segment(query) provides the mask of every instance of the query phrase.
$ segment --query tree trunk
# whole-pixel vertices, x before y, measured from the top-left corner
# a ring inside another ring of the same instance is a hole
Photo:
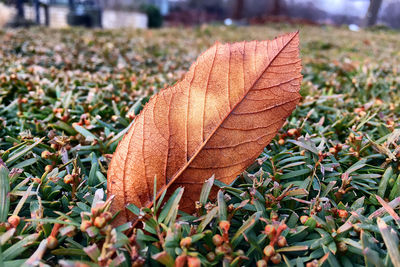
[[[23,2],[22,0],[16,0],[17,18],[18,17],[20,19],[24,19],[25,17]]]
[[[274,16],[276,16],[280,15],[281,6],[280,4],[280,0],[273,0],[273,6],[271,14]]]
[[[40,5],[39,0],[35,0],[34,2],[35,14],[35,20],[36,24],[38,24],[39,26],[40,22]]]
[[[365,27],[369,27],[375,25],[377,20],[379,11],[382,3],[382,0],[370,0],[370,4],[366,15],[363,21],[362,26]]]
[[[236,0],[235,3],[234,11],[233,13],[233,17],[235,20],[239,20],[243,18],[244,1],[245,0]]]

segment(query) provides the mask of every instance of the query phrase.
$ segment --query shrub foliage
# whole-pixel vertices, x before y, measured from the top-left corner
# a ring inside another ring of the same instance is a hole
[[[282,130],[249,169],[228,186],[207,176],[195,215],[178,211],[183,189],[178,189],[163,205],[160,199],[152,209],[140,209],[132,205],[127,208],[139,218],[133,230],[130,224],[113,227],[111,223],[114,215],[108,211],[112,199],[106,200],[105,194],[107,165],[118,142],[151,95],[179,79],[198,54],[215,41],[234,41],[270,38],[280,33],[294,30],[284,24],[266,27],[232,28],[207,26],[191,29],[166,29],[154,31],[116,31],[72,29],[64,30],[36,29],[0,32],[0,233],[1,261],[8,266],[34,265],[40,262],[50,265],[77,266],[78,262],[91,266],[185,265],[262,266],[277,264],[284,266],[365,266],[400,266],[398,210],[400,205],[399,144],[400,85],[399,33],[383,31],[353,33],[343,29],[307,27],[301,30],[304,81],[302,87],[303,99]],[[212,184],[219,188],[217,200],[207,199]]]

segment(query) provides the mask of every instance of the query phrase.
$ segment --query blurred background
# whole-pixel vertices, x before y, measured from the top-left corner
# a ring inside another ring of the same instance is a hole
[[[217,23],[229,25],[239,25],[262,24],[270,22],[280,22],[323,25],[348,25],[351,30],[357,30],[361,27],[367,27],[377,25],[396,29],[400,29],[400,0],[0,0],[0,27],[13,27],[30,26],[40,24],[55,28],[61,28],[71,26],[77,26],[111,28],[155,28],[165,26],[189,26],[207,23]]]

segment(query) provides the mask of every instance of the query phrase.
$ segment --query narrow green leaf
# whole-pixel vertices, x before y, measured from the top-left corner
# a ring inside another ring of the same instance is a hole
[[[198,233],[200,234],[195,234],[191,236],[192,242],[193,243],[194,243],[202,239],[205,235],[204,233]]]
[[[377,218],[377,223],[383,239],[389,254],[390,258],[392,262],[395,267],[400,267],[400,253],[398,248],[399,244],[399,240],[396,233],[387,225],[383,219],[379,218]]]
[[[329,255],[327,259],[328,263],[329,261],[329,266],[334,267],[341,267],[338,261],[335,256],[331,253],[328,247],[324,246],[323,247],[325,252],[328,253],[329,253]]]
[[[2,266],[11,267],[18,267],[22,266],[27,259],[17,259],[19,260],[5,261],[3,263],[4,265]]]
[[[98,181],[96,173],[98,169],[99,165],[97,159],[97,158],[94,152],[93,151],[90,155],[92,164],[91,167],[88,178],[88,185],[90,186],[94,186],[98,184]]]
[[[336,184],[338,182],[334,181],[331,181],[326,187],[325,189],[321,195],[321,197],[326,197]]]
[[[66,256],[87,256],[83,249],[71,248],[61,248],[57,249],[51,250],[51,254],[61,256],[65,255]]]
[[[214,183],[215,176],[213,174],[208,180],[207,179],[203,185],[202,190],[200,196],[200,201],[199,201],[203,206],[207,203],[209,195],[211,191],[211,189]]]
[[[159,262],[168,267],[174,267],[175,263],[173,258],[165,251],[160,252],[152,256],[153,259]]]
[[[0,222],[6,222],[8,215],[10,203],[10,198],[9,193],[10,189],[9,172],[6,167],[0,164]]]
[[[383,198],[385,194],[387,188],[388,182],[390,178],[393,174],[393,169],[390,165],[386,170],[382,177],[378,188],[377,195]]]
[[[303,169],[302,169],[294,171],[289,172],[282,175],[278,178],[281,180],[292,178],[305,175],[310,173],[311,171],[311,169],[307,168]]]
[[[132,121],[126,128],[121,131],[110,140],[107,142],[106,146],[108,147],[115,142],[119,141],[125,134],[130,128],[134,121]]]
[[[288,140],[288,142],[290,142],[300,147],[317,155],[318,155],[319,151],[318,150],[315,146],[316,145],[311,144],[310,141],[303,139],[305,138],[300,138],[297,140]]]
[[[285,264],[286,264],[286,267],[294,267],[294,266],[288,258],[283,254],[282,256]]]
[[[239,244],[238,243],[238,242],[245,232],[249,230],[253,227],[255,223],[260,217],[262,213],[261,212],[257,212],[255,213],[247,219],[237,231],[234,235],[231,240],[231,242],[234,247]]]
[[[46,218],[41,218],[39,219],[26,219],[26,221],[36,222],[45,223],[49,223],[53,224],[56,223],[68,225],[72,225],[78,227],[80,227],[80,224],[75,222],[65,221],[56,219]]]
[[[224,194],[222,190],[220,190],[219,189],[217,198],[218,200],[218,208],[219,220],[226,220],[227,218],[227,206],[224,199]]]
[[[73,128],[79,133],[83,136],[85,137],[86,141],[91,142],[95,141],[93,140],[98,140],[98,138],[93,134],[83,127],[77,124],[73,124]]]
[[[277,166],[284,166],[289,162],[297,161],[301,161],[305,159],[305,157],[303,156],[290,156],[280,161],[278,161]]]
[[[13,166],[13,168],[20,169],[22,169],[28,166],[32,165],[38,161],[38,157],[34,158],[31,158],[23,161]]]
[[[131,204],[129,204],[125,207],[130,211],[137,216],[141,215],[140,214],[140,210],[136,205],[129,203]]]
[[[174,216],[176,216],[178,210],[178,206],[184,191],[184,188],[181,187],[175,190],[175,191],[168,201],[164,207],[161,212],[158,220],[162,223],[167,224],[172,220]]]
[[[205,228],[216,216],[218,212],[218,208],[216,207],[215,207],[210,211],[204,216],[203,215],[203,219],[199,225],[197,231],[199,233],[201,233]]]
[[[366,159],[362,159],[358,161],[346,170],[346,173],[350,174],[362,168],[366,165]]]
[[[8,230],[0,235],[0,246],[3,246],[7,241],[11,239],[11,238],[14,234],[16,230],[16,228],[12,228]]]
[[[363,253],[365,256],[365,260],[370,263],[374,266],[379,267],[383,267],[385,266],[383,262],[379,256],[379,253],[374,250],[373,250],[369,248],[365,248],[363,251]]]
[[[20,255],[26,250],[39,238],[39,234],[35,233],[24,237],[24,238],[13,245],[7,249],[3,252],[3,260],[12,260],[16,258]]]
[[[32,182],[31,184],[28,188],[24,193],[23,197],[21,198],[13,212],[13,215],[18,215],[18,214],[22,208],[25,203],[27,199],[31,194],[31,190],[32,190],[34,184]]]
[[[7,159],[5,163],[9,166],[12,166],[12,162],[13,163],[20,158],[24,156],[29,152],[43,141],[45,137],[43,137],[32,144],[28,146],[27,146],[17,153],[12,155],[12,156]]]
[[[164,199],[166,194],[167,190],[164,190],[160,196],[157,202],[156,202],[157,204],[155,210],[156,211],[158,211],[163,202]]]
[[[98,259],[101,253],[97,245],[95,244],[92,245],[84,248],[83,247],[83,251],[95,262],[98,262]]]
[[[399,174],[393,186],[392,185],[392,190],[390,192],[389,196],[389,200],[392,200],[400,195],[400,174]]]
[[[70,135],[76,135],[76,130],[68,124],[62,121],[58,121],[54,124],[50,124],[50,127],[52,127],[62,131],[64,131]]]
[[[287,246],[289,247],[285,247],[277,249],[276,248],[276,252],[288,252],[301,251],[308,250],[308,246]]]
[[[158,176],[154,175],[153,188],[153,201],[154,209],[154,213],[157,213],[157,204],[156,206],[157,200],[157,177]],[[164,192],[166,191],[165,189]]]
[[[389,204],[384,201],[380,196],[376,195],[375,196],[379,202],[389,215],[392,216],[392,217],[399,226],[400,226],[400,217]]]

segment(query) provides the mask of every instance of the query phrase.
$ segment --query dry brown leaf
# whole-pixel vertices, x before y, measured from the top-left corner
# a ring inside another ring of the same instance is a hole
[[[301,80],[301,61],[299,57],[299,41],[298,32],[281,36],[270,41],[258,41],[223,44],[218,43],[203,53],[191,67],[183,79],[171,87],[153,96],[122,140],[113,156],[108,172],[108,195],[115,195],[113,211],[121,210],[117,224],[134,218],[125,208],[125,204],[132,203],[140,207],[151,206],[154,177],[157,177],[158,196],[167,187],[169,194],[179,186],[186,187],[180,209],[187,211],[193,210],[205,180],[214,174],[216,179],[228,184],[249,165],[253,162],[275,135],[296,106],[300,98],[299,92]]]

